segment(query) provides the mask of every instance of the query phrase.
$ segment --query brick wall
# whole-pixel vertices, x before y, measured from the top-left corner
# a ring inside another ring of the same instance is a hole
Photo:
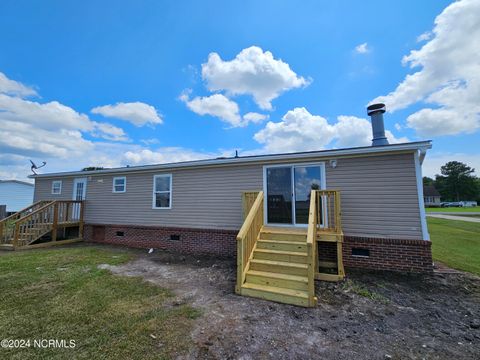
[[[237,231],[209,229],[196,229],[155,227],[124,225],[85,225],[84,236],[85,240],[95,242],[121,245],[140,248],[154,248],[174,251],[182,253],[197,254],[211,254],[231,257],[235,256],[236,250],[236,239]],[[178,236],[178,240],[174,238]]]
[[[121,245],[140,248],[156,248],[191,254],[207,254],[234,257],[236,253],[236,239],[237,231],[228,230],[155,227],[124,225],[85,225],[84,238],[88,241]],[[343,258],[345,267],[351,267],[408,272],[432,272],[431,242],[420,240],[407,240],[345,236],[343,246]],[[318,245],[320,261],[336,261],[336,244],[323,242]],[[363,253],[368,252],[368,256],[355,256],[352,251]],[[179,236],[178,241],[173,238]]]
[[[431,242],[422,240],[406,240],[379,238],[367,238],[361,237],[345,236],[343,246],[343,257],[345,267],[353,267],[374,269],[381,270],[390,270],[406,272],[429,272],[433,271],[433,267],[431,251]],[[356,256],[351,253],[354,250],[361,252],[369,251],[368,257],[362,256]]]

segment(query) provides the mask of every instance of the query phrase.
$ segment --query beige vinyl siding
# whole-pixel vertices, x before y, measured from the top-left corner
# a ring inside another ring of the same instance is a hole
[[[422,239],[414,157],[413,153],[359,158],[339,159],[337,168],[333,169],[327,166],[326,187],[341,190],[342,223],[345,234],[362,236],[402,238],[407,239]]]
[[[72,200],[73,196],[73,178],[56,178],[54,179],[35,179],[34,202],[42,200]],[[55,180],[62,180],[61,194],[52,194],[52,182]]]
[[[160,226],[230,229],[239,229],[242,222],[241,191],[261,190],[263,186],[263,166],[270,163],[261,162],[254,164],[196,168],[141,172],[106,175],[93,175],[88,178],[85,219],[87,223],[106,224],[126,224]],[[338,158],[337,168],[330,168],[328,159],[313,159],[297,161],[303,163],[326,161],[326,183],[328,188],[341,190],[344,232],[348,235],[418,239],[422,238],[416,183],[414,157],[411,153],[382,155],[346,158]],[[154,174],[172,174],[172,209],[152,209],[153,179]],[[73,177],[63,177],[62,195],[51,195],[51,179],[36,179],[35,199],[67,198],[71,200]],[[125,193],[112,193],[112,180],[114,176],[127,176],[127,189]]]

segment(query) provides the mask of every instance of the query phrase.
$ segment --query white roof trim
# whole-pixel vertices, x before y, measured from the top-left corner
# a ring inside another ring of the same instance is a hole
[[[294,153],[278,154],[227,158],[222,160],[222,158],[172,163],[149,165],[124,167],[100,170],[51,173],[34,175],[30,175],[29,178],[45,178],[67,176],[82,176],[108,174],[116,174],[142,171],[197,167],[225,165],[232,164],[243,164],[256,162],[285,160],[315,158],[319,157],[324,158],[335,156],[361,155],[393,152],[410,150],[415,151],[421,150],[425,151],[431,148],[431,141],[417,142],[377,146],[351,148]]]

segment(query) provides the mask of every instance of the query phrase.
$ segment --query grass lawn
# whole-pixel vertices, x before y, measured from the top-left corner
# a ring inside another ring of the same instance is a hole
[[[433,218],[427,218],[429,230],[432,242],[432,252],[434,260],[439,261],[453,268],[469,272],[480,275],[480,223],[474,223],[462,221],[456,221]]]
[[[108,250],[82,246],[65,248],[34,250],[4,254],[0,254],[0,339],[42,339],[75,340],[75,349],[40,349],[36,348],[14,349],[0,349],[0,358],[19,359],[58,359],[73,358],[90,359],[94,358],[111,359],[152,359],[171,358],[188,350],[193,319],[199,316],[198,311],[188,306],[165,306],[165,301],[173,295],[166,290],[135,278],[114,276],[109,271],[98,269],[99,264],[120,264],[129,260],[131,256],[120,250]]]
[[[455,213],[474,212],[480,212],[480,206],[476,206],[478,207],[459,207],[439,208],[426,208],[426,212],[450,212]]]

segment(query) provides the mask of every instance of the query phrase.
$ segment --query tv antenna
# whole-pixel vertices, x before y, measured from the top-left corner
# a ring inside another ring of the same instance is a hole
[[[31,170],[34,175],[37,175],[37,173],[38,172],[34,171],[45,166],[47,162],[43,161],[41,166],[37,166],[32,160],[30,160],[31,166]]]

